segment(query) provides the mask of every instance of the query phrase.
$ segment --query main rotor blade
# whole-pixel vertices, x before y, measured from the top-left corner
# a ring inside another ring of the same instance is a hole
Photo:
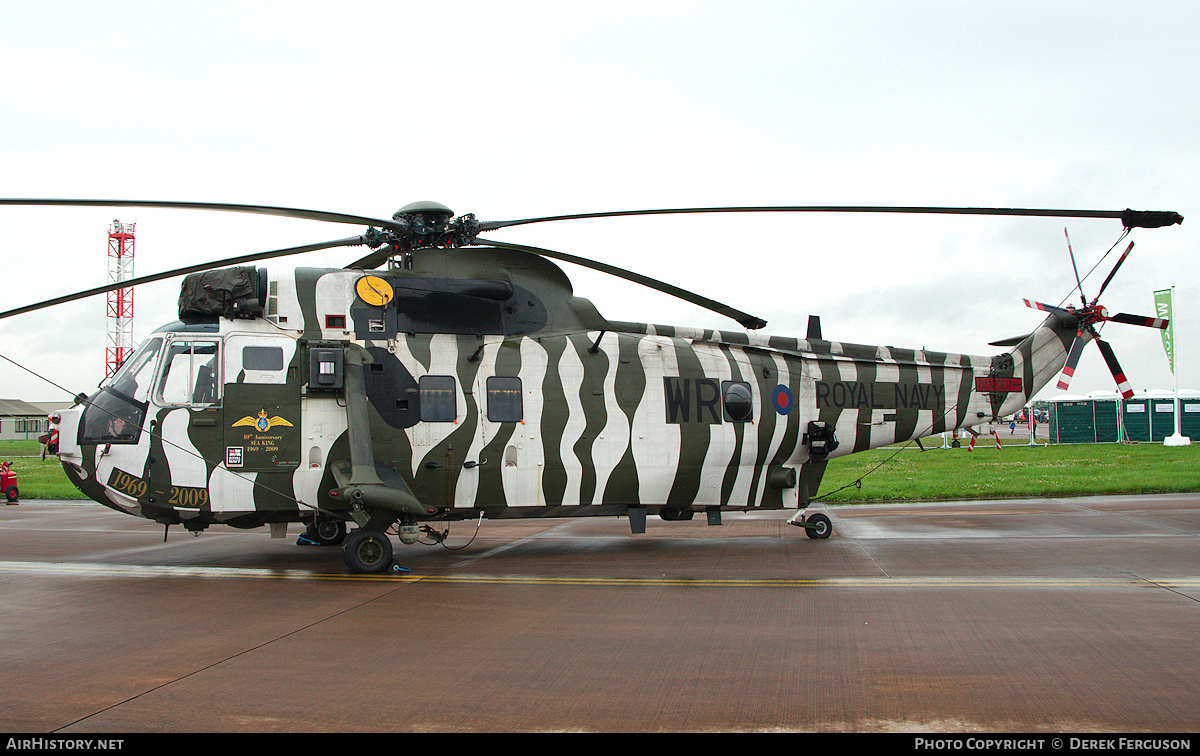
[[[1133,391],[1117,360],[1115,354],[1107,342],[1097,338],[1097,343],[1108,366],[1117,384],[1118,388],[1124,399],[1130,399],[1133,395]]]
[[[320,243],[233,257],[179,268],[94,288],[6,311],[0,313],[2,319],[116,290],[121,289],[210,269],[337,247],[364,244],[364,238],[360,236]]]
[[[767,325],[765,320],[702,296],[661,281],[608,264],[556,251],[524,245],[478,239],[479,243],[510,249],[520,250],[571,263],[599,271],[646,286],[733,319],[748,329],[759,329]]]
[[[367,255],[345,266],[346,269],[375,269],[386,262],[388,258],[397,253],[397,250],[390,245],[386,245],[378,249],[373,251]]]
[[[1093,302],[1097,301],[1115,275],[1118,269],[1129,255],[1134,246],[1134,242],[1131,241],[1117,262],[1108,276],[1102,284]]]
[[[396,228],[400,227],[395,221],[331,212],[270,206],[224,203],[102,199],[46,199],[0,198],[0,206],[65,206],[88,207],[137,207],[234,212],[307,219],[338,223]]]
[[[480,222],[478,231],[484,232],[512,226],[544,222],[593,218],[677,214],[799,212],[822,213],[872,213],[939,214],[1097,218],[1121,219],[1126,227],[1156,227],[1182,222],[1182,215],[1168,211],[1115,211],[1015,208],[941,207],[897,206],[744,206],[740,207],[706,207],[620,211],[537,217],[519,220]]]
[[[1153,318],[1123,313],[1119,313],[1109,317],[1108,320],[1128,324],[1156,328],[1165,330],[1169,325],[1169,320],[1161,318]]]
[[[1059,209],[902,206],[810,206],[751,206],[657,209],[603,212],[540,217],[516,220],[483,222],[473,226],[474,232],[484,232],[511,226],[562,220],[645,215],[713,213],[753,213],[776,212],[942,214],[1092,218],[1120,218],[1126,228],[1151,228],[1183,223],[1183,216],[1174,211],[1137,211],[1130,209],[1118,211]],[[246,204],[141,200],[93,199],[0,198],[0,206],[140,207],[238,212],[375,226],[401,231],[407,228],[403,222],[348,214],[292,208]]]

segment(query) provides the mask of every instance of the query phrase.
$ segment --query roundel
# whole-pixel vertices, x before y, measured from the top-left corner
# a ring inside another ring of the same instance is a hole
[[[387,281],[377,276],[367,275],[359,278],[355,285],[356,294],[366,303],[373,306],[385,306],[393,297],[393,289]]]
[[[792,410],[793,399],[792,395],[788,387],[783,385],[777,385],[773,392],[773,404],[778,414],[782,415],[786,415]]]

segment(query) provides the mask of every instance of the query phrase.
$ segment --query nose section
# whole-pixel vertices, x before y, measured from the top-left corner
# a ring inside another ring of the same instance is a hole
[[[67,410],[62,410],[57,413],[57,421],[51,417],[51,435],[57,430],[59,460],[68,479],[77,488],[89,498],[111,508],[124,512],[129,510],[115,505],[109,495],[96,460],[98,448],[94,443],[80,444],[81,430],[86,424],[84,417],[89,405],[83,402]]]

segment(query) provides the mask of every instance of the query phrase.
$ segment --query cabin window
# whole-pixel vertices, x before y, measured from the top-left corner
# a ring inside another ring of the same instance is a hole
[[[450,376],[442,376],[426,375],[419,378],[419,392],[420,420],[424,422],[454,422],[457,418],[456,385],[454,377]]]
[[[488,378],[486,387],[487,399],[487,417],[490,422],[519,422],[523,420],[523,398],[521,380],[517,377],[506,377],[494,376]]]
[[[159,383],[158,396],[165,405],[202,405],[215,403],[217,399],[219,342],[210,340],[176,340],[171,343],[167,350]]]
[[[749,383],[738,381],[722,381],[722,391],[725,420],[729,422],[747,422],[753,420],[753,409],[752,396]]]
[[[281,371],[284,367],[284,352],[282,347],[264,346],[245,346],[242,351],[242,368],[247,370]]]

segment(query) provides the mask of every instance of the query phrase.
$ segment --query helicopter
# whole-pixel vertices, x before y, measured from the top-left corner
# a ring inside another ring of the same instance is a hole
[[[1131,243],[1090,303],[1075,270],[1082,306],[1025,302],[1046,317],[1031,333],[991,343],[1007,350],[987,357],[826,341],[814,315],[804,338],[760,335],[766,321],[720,302],[616,266],[547,249],[481,238],[479,234],[511,226],[604,217],[685,213],[835,212],[967,214],[1121,219],[1124,231],[1182,223],[1177,212],[925,207],[785,206],[633,210],[486,222],[431,201],[408,204],[388,219],[291,208],[221,203],[81,199],[0,199],[0,205],[146,207],[250,213],[367,226],[358,236],[230,258],[123,281],[3,312],[0,319],[129,286],[183,275],[177,320],[158,329],[95,391],[51,416],[60,463],[83,494],[115,510],[199,534],[212,525],[268,529],[277,538],[299,523],[308,542],[340,546],[348,569],[366,575],[394,570],[392,535],[404,544],[447,537],[430,525],[476,518],[626,516],[633,534],[645,533],[648,515],[679,522],[703,513],[710,525],[720,525],[723,511],[794,510],[788,521],[815,539],[829,538],[834,528],[828,512],[810,509],[831,458],[979,425],[1016,411],[1061,371],[1064,388],[1087,342],[1096,341],[1121,390],[1129,383],[1097,326],[1110,321],[1165,329],[1166,320],[1109,312],[1097,302],[1132,249]],[[610,320],[578,295],[555,259],[599,270],[683,299],[735,320],[741,329],[714,330]],[[370,250],[343,268],[297,268],[278,274],[254,262],[350,245]]]

